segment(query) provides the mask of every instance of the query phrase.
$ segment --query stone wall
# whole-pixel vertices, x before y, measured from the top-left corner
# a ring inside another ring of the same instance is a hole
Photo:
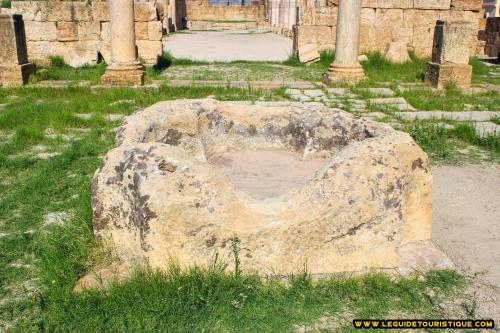
[[[481,0],[364,0],[363,4],[360,40],[360,50],[365,51],[377,51],[385,52],[388,44],[392,42],[404,42],[420,56],[430,56],[432,51],[432,45],[435,25],[437,20],[454,21],[469,21],[479,24],[481,5]],[[335,48],[337,12],[338,8],[333,2],[328,5],[303,5],[301,10],[300,25],[298,37],[299,46],[306,44],[315,44],[322,50]],[[475,38],[471,47],[471,55],[475,54],[477,39]]]
[[[485,29],[483,33],[485,44],[484,52],[486,56],[495,57],[500,57],[500,17],[496,17],[494,18],[488,18],[487,20]]]
[[[91,3],[84,2],[54,1],[12,1],[10,12],[22,14],[24,19],[29,60],[38,63],[46,63],[49,56],[55,55],[62,56],[67,64],[74,66],[80,66],[86,64],[93,64],[97,62],[100,55],[108,64],[111,60],[110,41],[109,10],[107,1],[95,1]],[[139,57],[148,63],[155,63],[157,55],[162,54],[162,25],[154,2],[135,2],[135,23],[136,41]]]
[[[244,6],[240,5],[216,6],[208,4],[208,0],[186,0],[186,13],[188,21],[254,21],[261,22],[266,20],[266,12],[265,5],[259,2]]]

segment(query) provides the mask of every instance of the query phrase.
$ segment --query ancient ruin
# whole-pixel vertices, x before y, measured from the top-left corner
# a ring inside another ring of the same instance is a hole
[[[170,259],[176,260],[183,267],[194,265],[209,265],[217,258],[231,265],[235,239],[239,244],[241,265],[248,271],[255,271],[261,274],[288,274],[303,269],[304,265],[314,274],[361,270],[369,268],[397,268],[402,264],[399,251],[407,245],[430,239],[431,225],[431,192],[432,178],[426,154],[416,145],[408,134],[396,131],[387,125],[355,117],[348,113],[321,106],[266,104],[223,102],[207,99],[161,102],[127,117],[118,132],[116,140],[117,147],[108,153],[101,168],[96,172],[93,183],[94,231],[101,240],[110,241],[120,258],[132,265],[146,261],[154,267],[166,268]]]
[[[435,32],[432,59],[427,68],[426,77],[430,82],[432,86],[441,89],[445,88],[447,84],[452,83],[461,88],[467,88],[471,86],[472,72],[472,67],[469,63],[469,51],[467,47],[474,38],[477,30],[470,22],[450,22],[438,21],[436,25]]]
[[[362,0],[340,0],[339,4],[337,24],[336,50],[335,59],[328,71],[326,81],[342,81],[351,83],[355,83],[365,79],[364,71],[359,62],[359,41],[361,17]]]
[[[111,63],[107,68],[105,73],[102,77],[102,83],[106,85],[142,85],[144,80],[144,68],[139,62],[137,56],[135,37],[134,12],[134,2],[129,0],[110,0],[110,7],[111,45]]]
[[[296,32],[297,49],[305,47],[306,59],[315,59],[316,49],[320,51],[335,49],[336,45],[339,8],[339,1],[305,1],[287,0],[263,1],[229,2],[227,6],[205,0],[169,1],[165,0],[135,1],[135,39],[139,58],[148,63],[154,63],[163,50],[162,34],[186,28],[194,30],[270,30],[290,37]],[[12,1],[11,13],[23,14],[26,26],[26,33],[29,59],[42,64],[50,55],[61,55],[70,66],[79,66],[102,59],[111,64],[111,43],[109,17],[109,5],[107,1],[80,2],[58,1]],[[386,52],[392,42],[400,48],[404,45],[418,56],[431,56],[434,27],[437,20],[472,22],[477,28],[481,13],[481,0],[383,0],[363,0],[362,4],[359,34],[359,50]],[[469,46],[471,56],[476,52],[477,38],[473,38]],[[496,41],[490,37],[491,45]]]
[[[23,19],[21,15],[14,15],[0,14],[0,45],[2,45],[0,49],[0,86],[14,86],[21,85],[28,82],[29,77],[34,71],[32,64],[28,62],[25,34]]]
[[[67,64],[76,67],[88,64],[94,64],[101,60],[111,63],[111,37],[109,3],[105,1],[80,2],[76,1],[12,1],[10,12],[22,14],[25,22],[28,56],[31,61],[41,64],[46,64],[49,57],[56,55],[61,56]],[[155,63],[157,56],[162,53],[162,25],[154,2],[138,2],[134,4],[135,42],[139,58],[149,65]]]

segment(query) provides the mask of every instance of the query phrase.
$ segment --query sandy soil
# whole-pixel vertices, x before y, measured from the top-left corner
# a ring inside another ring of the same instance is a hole
[[[186,58],[199,61],[220,61],[224,62],[237,60],[260,61],[283,61],[288,59],[292,52],[292,40],[288,38],[272,33],[246,33],[230,31],[192,31],[189,33],[183,33],[173,34],[164,40],[164,50],[170,52],[175,58]]]
[[[453,261],[458,267],[469,274],[478,276],[483,281],[500,288],[500,166],[478,166],[448,167],[437,167],[433,169],[434,178],[433,197],[433,240]]]
[[[474,284],[467,292],[477,302],[476,317],[492,318],[500,321],[500,166],[481,166],[433,167],[434,178],[433,195],[433,242],[453,261],[457,268],[473,278]]]
[[[237,189],[256,199],[262,199],[276,197],[292,190],[297,189],[304,185],[313,177],[317,170],[325,164],[325,160],[302,160],[298,155],[284,151],[268,151],[262,150],[258,151],[228,152],[212,158],[210,162],[214,165],[216,172],[224,177]]]

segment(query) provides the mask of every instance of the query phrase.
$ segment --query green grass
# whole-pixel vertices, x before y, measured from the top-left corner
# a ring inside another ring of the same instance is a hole
[[[426,66],[428,60],[425,58],[420,58],[411,53],[410,52],[411,61],[400,64],[393,63],[385,59],[385,57],[379,52],[370,52],[372,53],[367,53],[368,61],[362,63],[367,79],[366,83],[383,82],[392,82],[396,81],[409,82],[422,82],[424,78]]]
[[[242,61],[220,62],[197,61],[183,58],[175,58],[167,52],[158,57],[157,65],[151,66],[146,66],[146,81],[180,79],[188,80],[243,81],[257,81],[268,80],[320,82],[323,74],[327,71],[335,56],[334,52],[322,51],[320,61],[312,64],[301,64],[296,56],[292,56],[284,62],[268,62]],[[368,60],[362,63],[367,77],[358,87],[365,87],[377,85],[381,82],[386,82],[397,88],[398,83],[403,82],[422,84],[428,59],[418,57],[411,53],[411,61],[401,64],[395,64],[387,61],[380,52],[367,52]],[[66,65],[61,57],[51,57],[52,65],[46,68],[38,66],[34,81],[49,80],[88,81],[92,84],[97,84],[105,70],[106,64],[88,65],[78,68],[72,68]],[[471,103],[481,105],[480,100],[488,95],[481,95],[469,98],[463,94],[455,93],[441,96],[437,93],[432,93],[427,90],[421,93],[407,92],[404,97],[413,95],[411,104],[420,109],[429,110],[435,109],[448,110],[458,105],[457,101],[463,104]],[[493,75],[490,68],[475,58],[470,60],[473,67],[473,83],[495,83],[500,84],[500,79]],[[491,99],[491,103],[483,106],[487,108],[497,103],[497,99]],[[335,84],[340,87],[347,84]],[[451,103],[446,103],[449,98]]]
[[[444,124],[433,121],[414,121],[403,126],[403,130],[409,133],[420,147],[427,153],[434,162],[443,162],[455,164],[462,163],[474,158],[474,156],[468,156],[464,157],[459,151],[465,149],[469,149],[470,146],[481,148],[490,153],[492,161],[500,161],[500,137],[495,135],[491,135],[484,137],[479,137],[476,132],[474,125],[470,123],[464,123],[454,122],[453,128],[446,128]]]
[[[2,0],[0,6],[2,8],[11,8],[11,0]]]
[[[500,104],[500,93],[492,91],[487,91],[477,94],[468,94],[457,88],[449,85],[444,91],[433,91],[429,89],[416,89],[403,92],[402,95],[411,105],[420,110],[424,110],[429,111],[433,110],[450,111],[472,111],[476,110],[497,111]]]
[[[485,83],[500,84],[500,77],[489,74],[496,71],[498,73],[499,73],[497,65],[496,69],[488,66],[478,59],[476,58],[470,58],[470,64],[473,68],[473,75],[472,82],[477,84],[480,83]]]
[[[145,270],[135,273],[132,279],[121,286],[115,286],[104,292],[71,293],[74,283],[91,268],[110,261],[110,254],[102,249],[93,238],[90,184],[93,175],[107,151],[113,147],[115,123],[105,121],[105,115],[118,113],[126,115],[157,101],[180,98],[200,98],[212,95],[221,100],[236,100],[281,99],[282,90],[265,93],[248,90],[212,88],[109,89],[93,91],[89,88],[73,87],[62,89],[32,88],[0,89],[0,103],[8,104],[0,113],[0,306],[0,330],[9,327],[12,332],[253,332],[291,332],[295,325],[316,322],[320,317],[333,315],[346,316],[345,320],[339,322],[339,332],[350,331],[352,317],[387,317],[391,316],[433,318],[446,316],[439,304],[457,299],[461,302],[470,302],[461,293],[468,283],[463,277],[452,271],[433,271],[425,275],[402,278],[373,273],[357,277],[337,276],[313,282],[308,274],[300,273],[287,282],[213,269],[194,268],[183,272],[174,266],[167,272]],[[62,226],[44,226],[44,217],[48,212],[72,212],[71,218]],[[32,147],[40,145],[50,147],[61,154],[46,160],[33,158]],[[64,141],[63,135],[77,133],[73,141]],[[90,120],[77,117],[78,113],[92,114]],[[133,104],[112,104],[123,100],[134,100]],[[46,136],[49,129],[56,137]]]
[[[103,62],[96,65],[85,65],[77,68],[69,67],[60,56],[54,56],[50,58],[50,66],[46,67],[38,66],[35,67],[35,75],[31,79],[35,82],[45,80],[57,80],[80,81],[90,81],[91,84],[95,84],[99,83],[100,79],[106,68],[106,64]]]

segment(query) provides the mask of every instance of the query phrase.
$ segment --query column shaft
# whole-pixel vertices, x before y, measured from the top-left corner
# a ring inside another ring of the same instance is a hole
[[[335,60],[330,67],[328,74],[328,78],[332,81],[343,81],[355,83],[364,79],[364,72],[362,67],[359,62],[359,39],[361,20],[362,0],[339,0],[338,16],[337,23]]]
[[[107,67],[106,71],[101,80],[104,85],[139,85],[143,83],[144,71],[143,66],[138,62],[137,57],[135,37],[134,0],[109,0],[110,10],[111,46],[111,64]]]
[[[109,9],[110,17],[111,41],[111,45],[112,63],[128,63],[135,62],[137,59],[136,55],[135,40],[134,11],[134,3],[130,0],[111,0]]]

